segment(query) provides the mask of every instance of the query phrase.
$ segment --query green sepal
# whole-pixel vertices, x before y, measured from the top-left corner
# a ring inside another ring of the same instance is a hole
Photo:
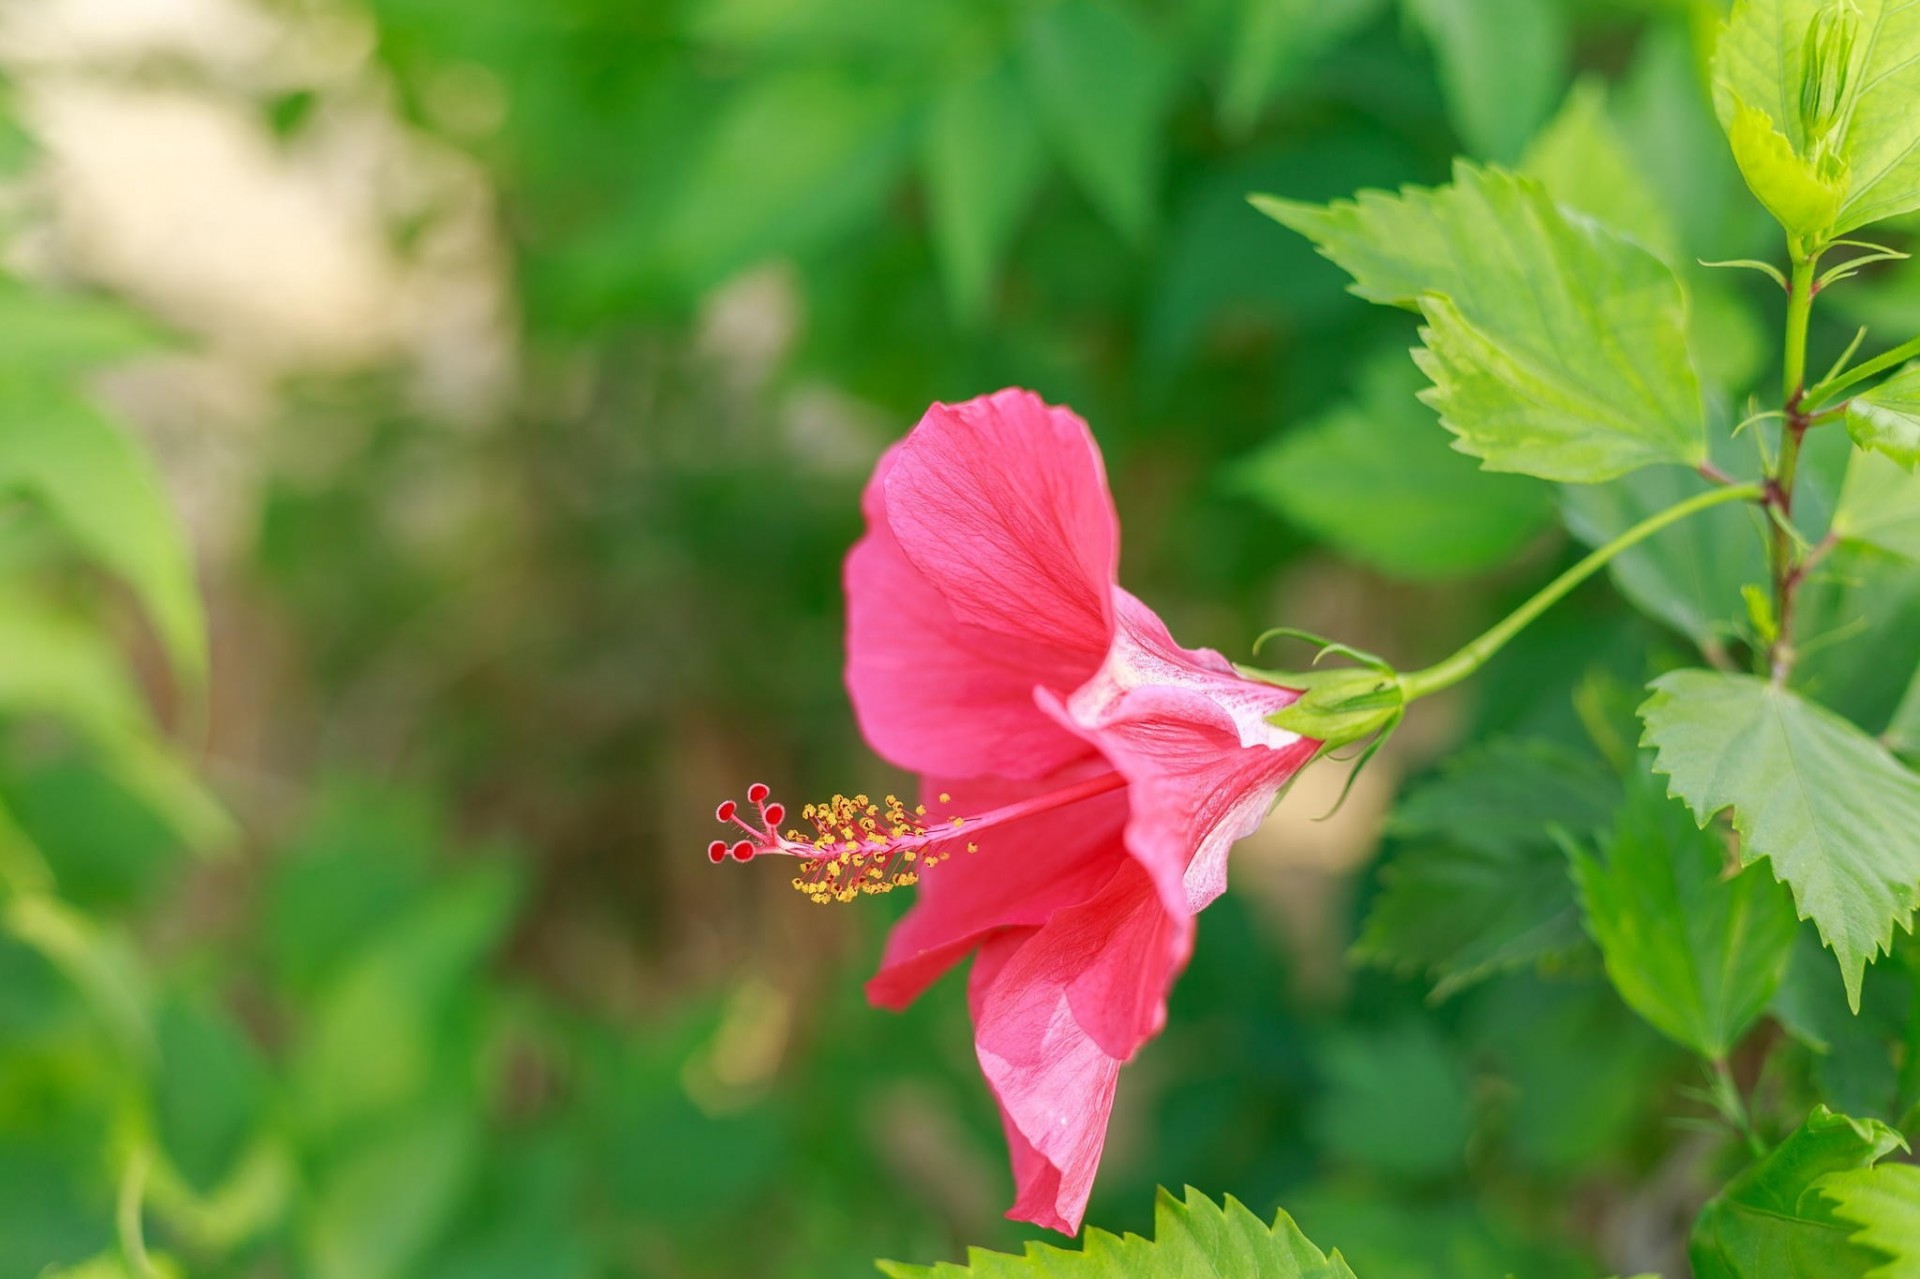
[[[1384,665],[1291,672],[1259,672],[1256,677],[1277,685],[1302,690],[1298,700],[1267,718],[1272,725],[1323,743],[1323,754],[1376,735],[1396,724],[1403,713],[1406,700],[1397,673]]]

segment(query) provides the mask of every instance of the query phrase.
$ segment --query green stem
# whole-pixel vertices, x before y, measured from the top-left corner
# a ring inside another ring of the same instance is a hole
[[[1767,669],[1776,683],[1784,681],[1792,661],[1791,624],[1794,596],[1799,580],[1789,526],[1801,442],[1811,423],[1806,410],[1805,362],[1809,321],[1814,294],[1813,277],[1819,254],[1795,256],[1790,283],[1783,365],[1783,408],[1785,413],[1779,454],[1768,478],[1766,501],[1773,515],[1767,545],[1770,576],[1772,582],[1776,633],[1766,655]]]
[[[1403,674],[1399,682],[1406,702],[1448,688],[1473,674],[1518,633],[1619,554],[1665,528],[1700,511],[1735,501],[1760,501],[1767,493],[1763,485],[1748,483],[1712,489],[1681,502],[1640,522],[1579,560],[1496,625],[1441,662],[1424,669]]]
[[[1817,261],[1817,254],[1794,259],[1789,291],[1783,375],[1783,398],[1791,403],[1804,387],[1807,339],[1813,296],[1813,276]]]
[[[1920,337],[1916,337],[1876,357],[1816,385],[1806,393],[1805,402],[1809,405],[1818,405],[1842,391],[1885,370],[1892,368],[1920,355]]]

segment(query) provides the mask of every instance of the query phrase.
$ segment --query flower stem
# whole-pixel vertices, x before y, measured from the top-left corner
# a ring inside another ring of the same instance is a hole
[[[1736,501],[1761,501],[1768,492],[1762,484],[1750,483],[1710,489],[1647,518],[1582,558],[1501,621],[1448,658],[1432,666],[1400,675],[1400,686],[1407,702],[1443,690],[1470,676],[1524,628],[1616,556],[1659,531],[1702,510]]]

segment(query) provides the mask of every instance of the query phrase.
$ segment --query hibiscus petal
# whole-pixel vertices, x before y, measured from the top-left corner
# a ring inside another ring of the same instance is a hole
[[[1198,912],[1224,891],[1229,847],[1259,824],[1280,788],[1311,758],[1320,744],[1273,726],[1265,718],[1297,699],[1294,691],[1243,678],[1216,652],[1179,648],[1150,609],[1116,587],[1117,634],[1112,652],[1099,673],[1066,701],[1045,692],[1037,696],[1042,707],[1080,733],[1128,778],[1131,815],[1126,836],[1129,851],[1148,869],[1169,911]]]
[[[1100,455],[1083,421],[1066,410],[1050,408],[1029,392],[1010,390],[955,406],[934,405],[913,431],[882,458],[862,500],[869,531],[848,558],[845,574],[849,619],[847,684],[864,734],[879,753],[905,769],[943,776],[1043,777],[1089,752],[1032,705],[1035,686],[1067,692],[1088,680],[1106,655],[1112,630],[1110,594],[1119,535]]]
[[[969,986],[979,1060],[1008,1127],[1019,1194],[1010,1215],[1073,1233],[1080,1224],[1103,1147],[1119,1066],[1164,1025],[1166,994],[1191,949],[1192,919],[1167,912],[1144,870],[1128,861],[1096,898],[1057,914],[1031,934],[1004,934],[983,946]]]
[[[1124,788],[1038,814],[982,834],[978,853],[959,853],[921,877],[914,905],[891,932],[879,972],[866,984],[869,1000],[884,1007],[903,1008],[989,934],[1004,928],[1042,925],[1057,911],[1089,900],[1128,858],[1123,835],[1128,813]],[[1091,768],[1106,768],[1098,761],[1036,783],[988,779],[925,782],[923,795],[951,794],[954,809],[975,812],[1010,804],[1074,783]]]

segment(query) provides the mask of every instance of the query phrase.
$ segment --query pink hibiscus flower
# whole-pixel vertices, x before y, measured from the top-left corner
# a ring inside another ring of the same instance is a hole
[[[713,861],[777,852],[802,859],[794,884],[817,900],[845,900],[917,882],[919,897],[892,934],[868,996],[883,1007],[902,1008],[959,959],[974,954],[969,990],[979,1063],[1001,1109],[1018,1190],[1010,1215],[1072,1234],[1079,1228],[1101,1153],[1120,1067],[1163,1027],[1169,989],[1190,955],[1196,914],[1225,890],[1228,847],[1260,823],[1278,792],[1322,744],[1271,722],[1300,692],[1244,676],[1214,651],[1180,648],[1154,612],[1116,584],[1119,530],[1099,451],[1082,419],[1019,389],[935,407],[881,459],[863,497],[868,529],[845,563],[849,624],[847,681],[860,726],[878,754],[923,778],[920,804],[841,797],[801,812],[812,833],[778,832],[786,812],[757,784],[748,793],[758,824],[725,803],[718,813],[747,837],[710,846]]]

